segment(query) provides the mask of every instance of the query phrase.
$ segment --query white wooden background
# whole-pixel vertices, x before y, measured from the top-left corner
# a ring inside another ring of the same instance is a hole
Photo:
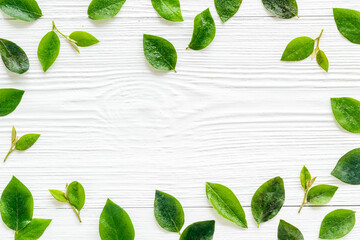
[[[163,231],[157,224],[153,216],[154,191],[158,189],[176,196],[185,207],[186,225],[196,221],[216,219],[216,231],[214,240],[257,239],[276,239],[279,219],[283,219],[297,226],[307,239],[317,239],[321,220],[329,212],[340,207],[360,211],[360,187],[343,184],[329,174],[339,158],[348,151],[360,146],[360,136],[342,131],[332,117],[329,98],[346,96],[360,99],[360,46],[348,42],[337,31],[332,14],[333,6],[360,10],[360,3],[356,0],[298,0],[300,19],[279,20],[272,17],[265,11],[260,0],[245,0],[236,16],[225,24],[221,24],[212,0],[181,1],[185,21],[181,23],[169,23],[161,19],[152,7],[150,0],[128,0],[116,18],[106,21],[95,22],[87,18],[87,7],[90,1],[80,0],[37,0],[45,16],[34,23],[24,23],[0,14],[0,37],[17,42],[27,53],[31,62],[30,72],[20,76],[10,73],[0,64],[0,88],[17,88],[26,90],[23,100],[15,112],[0,120],[0,155],[5,155],[10,145],[11,126],[15,125],[20,135],[32,132],[43,134],[35,146],[23,153],[14,152],[6,164],[0,166],[0,192],[15,174],[31,191],[35,200],[34,217],[54,219],[42,239],[98,240],[98,218],[108,197],[127,210],[136,228],[136,239],[176,240],[178,235]],[[41,38],[50,30],[52,19],[65,34],[77,30],[89,31],[101,40],[101,44],[85,49],[78,56],[63,38],[59,59],[47,73],[43,73],[36,57],[37,46]],[[284,178],[286,186],[286,202],[279,216],[257,228],[250,211],[251,197],[258,187],[267,180],[278,175]],[[247,230],[240,229],[218,216],[208,203],[205,194],[205,181],[221,183],[231,188],[237,195],[245,209],[249,225]],[[286,44],[295,37],[304,36],[317,37],[322,28],[324,32],[320,45],[330,59],[330,71],[327,75],[310,59],[296,63],[284,63],[279,61]],[[143,33],[158,35],[172,41],[178,52],[178,73],[157,73],[149,67],[143,55],[142,38]],[[299,180],[299,173],[304,163],[318,179],[316,183],[333,184],[340,187],[330,204],[323,207],[305,208],[299,216],[297,211],[303,195]],[[217,35],[211,46],[202,51],[184,50],[191,38],[194,16],[209,7],[217,25]],[[86,187],[87,201],[82,213],[83,223],[79,223],[69,207],[54,200],[47,191],[51,188],[63,189],[66,183],[77,179]],[[0,223],[0,239],[13,239],[13,232]],[[352,232],[345,239],[358,239],[360,235],[359,222]]]

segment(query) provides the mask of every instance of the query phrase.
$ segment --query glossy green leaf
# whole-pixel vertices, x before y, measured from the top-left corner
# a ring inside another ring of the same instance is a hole
[[[37,141],[40,136],[40,134],[27,134],[23,136],[16,142],[15,149],[21,151],[23,151],[28,149]]]
[[[154,214],[157,221],[160,226],[164,229],[171,232],[180,232],[184,224],[184,212],[182,206],[178,200],[172,196],[166,193],[157,190],[155,194],[154,209]]]
[[[208,200],[210,201],[212,205],[219,214],[225,218],[233,222],[239,226],[243,228],[247,228],[247,223],[245,213],[239,201],[235,195],[230,189],[223,185],[214,183],[206,183],[206,192]]]
[[[280,220],[280,222],[278,228],[278,240],[304,240],[304,239],[303,235],[299,229],[294,226],[283,220]]]
[[[31,222],[33,214],[33,198],[31,193],[28,188],[15,177],[13,177],[2,193],[1,198],[0,207],[1,217],[4,223],[11,229],[15,231],[18,231],[22,229]]]
[[[200,50],[206,48],[212,42],[215,37],[216,32],[216,28],[214,20],[211,14],[209,9],[206,9],[206,10],[196,16],[194,22],[194,28],[191,42],[189,44],[188,48],[195,50]]]
[[[44,72],[46,72],[53,64],[57,58],[59,54],[60,50],[60,40],[58,36],[54,31],[50,31],[43,37],[39,44],[37,55],[38,53],[38,58],[42,66]]]
[[[280,177],[276,177],[264,183],[255,193],[252,199],[251,206],[252,213],[255,220],[258,224],[258,227],[262,223],[267,221],[271,219],[276,216],[281,209],[284,203],[285,199],[285,191],[283,179]]]
[[[346,130],[353,133],[360,133],[360,103],[358,100],[351,98],[347,97],[343,97],[341,98],[331,98],[331,102],[332,110],[334,116],[336,120],[339,124],[341,126]]]
[[[43,234],[51,222],[51,220],[49,219],[35,219],[37,218],[33,219],[32,220],[26,227],[19,231],[15,233],[15,240],[36,240],[40,238]]]
[[[15,73],[22,74],[28,71],[29,67],[29,61],[27,56],[23,49],[17,45],[13,42],[3,39],[0,38],[0,53],[4,64],[8,70]]]
[[[75,181],[71,183],[70,183],[67,189],[67,196],[69,200],[70,204],[71,204],[79,211],[82,209],[85,203],[85,191],[83,187],[79,182]]]
[[[304,166],[301,171],[300,176],[300,180],[301,184],[305,191],[306,187],[307,188],[309,180],[310,182],[311,180],[311,175],[307,168]]]
[[[58,201],[63,202],[67,202],[67,198],[65,197],[65,193],[59,190],[49,190],[49,191],[54,198]]]
[[[287,46],[281,58],[281,61],[300,61],[305,59],[309,57],[312,53],[314,51],[315,41],[314,39],[307,37],[298,37],[291,41]]]
[[[270,13],[276,17],[284,19],[289,19],[294,17],[298,15],[298,8],[296,0],[262,0],[264,6]]]
[[[338,187],[330,185],[326,185],[322,184],[323,185],[318,185],[310,189],[307,196],[307,201],[312,204],[317,205],[321,205],[326,204],[331,201],[331,200],[338,188]]]
[[[335,177],[344,182],[349,184],[356,185],[360,185],[360,148],[359,148],[352,150],[347,153],[342,157],[340,159],[331,174]]]
[[[147,60],[150,64],[152,66],[156,69],[163,71],[169,71],[173,70],[176,71],[175,69],[177,61],[177,53],[175,48],[170,42],[163,38],[151,35],[144,34],[143,39],[143,43],[144,53]]]
[[[327,57],[325,53],[321,50],[320,49],[317,53],[316,58],[318,64],[321,68],[327,72],[328,72],[329,68],[329,62]]]
[[[114,17],[118,14],[126,0],[92,0],[88,8],[88,15],[90,19],[97,20],[102,20],[109,19]]]
[[[129,216],[122,208],[114,203],[109,199],[108,199],[106,204],[101,214],[99,226],[100,236],[102,240],[133,240],[135,237],[135,231],[133,225]]]
[[[42,16],[42,13],[40,8],[35,0],[1,0],[0,3],[0,9],[5,13],[10,16],[23,21],[32,22],[36,20]]]
[[[152,4],[154,8],[161,17],[169,21],[176,22],[182,22],[183,20],[182,14],[181,11],[180,4],[179,0],[151,0]]]
[[[203,221],[201,222],[197,222],[190,225],[185,229],[181,235],[180,240],[212,240],[215,230],[215,221]]]
[[[2,88],[4,89],[0,89],[0,117],[6,116],[7,115],[11,113],[16,109],[20,102],[23,96],[24,92],[23,90],[14,89],[6,88]]]
[[[338,8],[334,8],[333,11],[335,21],[338,29],[341,34],[352,43],[360,44],[360,12],[359,12],[355,10]]]
[[[343,209],[340,209],[333,211],[326,215],[321,224],[319,238],[324,239],[338,239],[343,237],[349,233],[353,228],[355,224],[355,212],[350,210]]]
[[[215,0],[215,4],[216,10],[222,22],[224,23],[227,21],[237,13],[241,5],[242,1],[243,0]]]
[[[83,31],[76,31],[72,33],[69,36],[71,39],[76,41],[76,45],[80,47],[86,47],[94,45],[100,42],[100,41],[91,34]]]

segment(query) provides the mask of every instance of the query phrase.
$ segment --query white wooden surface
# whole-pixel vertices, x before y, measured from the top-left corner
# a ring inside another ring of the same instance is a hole
[[[32,24],[21,22],[0,14],[0,37],[14,41],[24,48],[31,61],[31,70],[23,76],[13,75],[0,66],[1,88],[17,88],[26,90],[23,100],[15,112],[0,120],[0,149],[3,156],[9,148],[12,125],[16,126],[20,135],[31,132],[43,134],[37,144],[24,153],[14,152],[6,164],[0,167],[0,188],[1,192],[14,174],[32,191],[35,201],[35,217],[52,218],[53,222],[41,239],[69,239],[98,240],[98,219],[107,197],[126,209],[132,218],[136,229],[136,239],[143,240],[154,239],[161,240],[178,239],[178,235],[166,232],[158,227],[152,213],[152,208],[155,188],[177,196],[185,208],[186,225],[196,221],[216,219],[215,240],[256,239],[276,239],[277,225],[281,218],[299,227],[307,239],[317,239],[321,220],[329,211],[340,208],[360,210],[360,187],[343,184],[329,174],[338,159],[349,150],[360,146],[360,136],[342,131],[334,121],[329,104],[329,98],[347,96],[360,99],[360,46],[350,43],[338,33],[332,15],[332,7],[360,9],[358,0],[298,0],[300,19],[280,20],[272,18],[264,9],[260,1],[245,0],[236,16],[225,24],[221,24],[211,0],[181,1],[185,23],[168,23],[158,17],[149,0],[128,0],[117,17],[109,21],[95,22],[88,19],[86,11],[90,1],[80,0],[38,0],[45,16]],[[43,73],[36,56],[38,42],[51,28],[52,19],[63,32],[78,30],[89,31],[101,40],[101,44],[85,49],[78,56],[63,39],[60,56],[48,73]],[[286,186],[286,204],[277,217],[257,229],[249,208],[252,195],[264,181],[279,175],[284,178]],[[237,194],[247,214],[249,229],[243,230],[220,218],[206,201],[205,181],[222,183],[228,186]],[[295,63],[283,63],[279,61],[284,48],[291,39],[303,35],[317,37],[322,28],[324,32],[320,47],[329,55],[330,73],[326,74],[311,60]],[[144,33],[165,37],[174,44],[178,52],[178,73],[159,73],[152,70],[145,61],[142,50],[142,37]],[[299,172],[304,163],[318,179],[317,183],[333,184],[340,187],[330,204],[323,207],[305,208],[299,216],[297,212],[303,194],[299,181]],[[198,52],[185,49],[191,37],[194,16],[209,6],[217,24],[217,36],[209,48]],[[72,180],[79,180],[86,187],[87,201],[82,214],[84,222],[80,224],[69,207],[56,202],[48,193],[49,188],[61,189]],[[13,239],[13,232],[0,223],[0,239]],[[358,223],[354,230],[345,239],[359,239],[360,227]]]

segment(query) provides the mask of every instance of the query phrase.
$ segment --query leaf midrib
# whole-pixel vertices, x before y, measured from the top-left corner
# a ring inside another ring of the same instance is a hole
[[[240,221],[241,222],[244,224],[243,221],[241,221],[241,220],[237,215],[228,205],[220,196],[207,182],[207,185],[220,199],[225,205]]]
[[[180,17],[177,13],[178,12],[176,12],[171,8],[169,6],[166,1],[167,0],[163,1],[165,0],[160,0],[160,2],[162,2],[164,6],[172,12],[175,16]]]
[[[14,5],[10,5],[5,3],[5,5],[14,9],[20,9],[21,11],[35,15],[39,17],[44,16],[41,14],[36,13],[38,12],[30,11],[29,10],[19,7],[15,8]],[[15,4],[16,7],[16,2],[12,1],[11,2]],[[1,7],[1,3],[0,5]]]

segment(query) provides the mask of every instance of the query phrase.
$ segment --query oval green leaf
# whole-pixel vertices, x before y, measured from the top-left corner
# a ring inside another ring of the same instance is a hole
[[[315,40],[309,37],[298,37],[291,41],[287,46],[281,58],[281,61],[300,61],[305,59],[309,57],[312,53],[314,49],[315,44]]]
[[[20,102],[24,93],[24,91],[23,90],[13,89],[0,89],[0,117],[6,116],[7,115],[11,113],[16,109]]]
[[[311,175],[307,168],[305,167],[307,166],[304,166],[301,171],[300,176],[300,180],[301,184],[305,191],[306,187],[307,188],[309,180],[310,182],[311,180]]]
[[[355,10],[338,8],[334,8],[333,11],[335,21],[338,29],[341,34],[347,39],[351,42],[356,44],[360,44],[360,12],[359,12]]]
[[[74,31],[74,32],[69,35],[69,36],[71,39],[76,41],[76,45],[80,47],[88,47],[96,44],[100,42],[100,41],[91,34],[83,31]]]
[[[37,141],[40,136],[40,134],[27,134],[23,136],[16,142],[15,149],[20,151],[24,151],[28,149]]]
[[[42,66],[44,72],[46,72],[53,64],[57,58],[59,54],[60,50],[60,40],[58,36],[54,31],[50,31],[43,37],[39,44],[37,55],[38,53],[38,58]]]
[[[13,42],[4,39],[0,39],[0,52],[2,60],[4,64],[8,70],[15,73],[22,74],[28,71],[29,67],[29,61],[27,56],[23,49]]]
[[[88,15],[90,19],[97,20],[102,20],[109,19],[114,17],[118,14],[126,0],[92,0],[88,8]]]
[[[299,229],[294,226],[283,220],[280,220],[280,222],[278,228],[278,240],[304,240],[304,239],[303,235]]]
[[[52,220],[48,219],[32,219],[32,220],[26,227],[19,231],[15,233],[15,240],[34,240],[38,239],[42,236],[46,229],[48,227]]]
[[[32,22],[36,20],[42,16],[42,13],[40,8],[35,0],[1,0],[0,3],[0,9],[5,13],[10,16],[23,21]]]
[[[224,23],[227,21],[237,13],[241,5],[242,1],[243,0],[215,0],[215,4],[216,10],[222,22]]]
[[[216,32],[216,28],[214,20],[211,14],[209,9],[206,9],[206,10],[196,16],[194,22],[194,28],[193,32],[192,39],[188,47],[189,48],[195,50],[200,50],[206,48],[213,40],[215,36]]]
[[[54,198],[58,201],[63,202],[67,202],[67,198],[65,197],[65,193],[59,190],[49,190],[49,191]]]
[[[15,231],[18,231],[22,229],[31,222],[33,214],[33,198],[31,193],[28,188],[15,177],[13,177],[2,193],[1,198],[0,207],[1,217],[4,223],[11,229]]]
[[[209,183],[209,181],[206,185],[206,190],[207,198],[218,213],[225,218],[233,222],[239,226],[243,228],[247,228],[247,223],[245,213],[239,201],[235,195],[230,189],[223,185],[214,183]]]
[[[181,235],[180,240],[212,240],[215,230],[215,221],[204,221],[202,222],[197,222],[192,224],[187,227]]]
[[[152,4],[154,8],[161,17],[169,21],[176,22],[182,22],[183,20],[182,14],[181,11],[180,4],[179,0],[151,0]]]
[[[115,240],[113,239],[122,240],[133,240],[135,237],[135,233],[133,225],[129,216],[122,208],[114,203],[109,199],[108,199],[106,204],[101,214],[99,226],[100,236],[102,240]]]
[[[284,203],[285,199],[285,191],[283,179],[280,177],[276,177],[271,179],[263,184],[255,193],[252,199],[251,206],[252,213],[254,218],[258,225],[271,219],[276,216],[281,209]]]
[[[321,68],[327,72],[328,72],[329,68],[329,62],[327,57],[325,53],[321,50],[320,49],[317,53],[316,58],[318,64]]]
[[[170,232],[180,232],[184,224],[184,212],[182,206],[178,200],[172,196],[166,193],[157,190],[155,194],[154,209],[154,214],[157,221],[160,226],[164,229]]]
[[[360,133],[360,103],[358,100],[351,98],[347,97],[343,97],[341,98],[331,98],[331,102],[332,110],[334,116],[336,120],[339,124],[342,127],[346,130],[353,133]]]
[[[276,17],[284,19],[289,19],[298,16],[298,8],[296,0],[275,0],[277,1],[271,0],[262,0],[262,2],[264,6],[270,13]]]
[[[326,204],[331,201],[331,200],[338,188],[338,187],[330,185],[326,185],[322,184],[323,185],[318,185],[310,189],[307,196],[307,201],[312,204],[317,205],[321,205]]]
[[[333,211],[326,215],[321,224],[320,232],[319,237],[321,239],[338,239],[343,237],[349,233],[353,228],[355,224],[355,212],[350,210],[343,209],[339,209],[334,211]]]
[[[71,183],[70,183],[67,189],[67,196],[71,205],[72,205],[79,211],[82,209],[85,203],[85,191],[83,187],[79,182],[75,181]]]
[[[152,66],[156,69],[163,71],[169,71],[173,70],[176,72],[175,68],[177,61],[177,53],[175,48],[170,42],[163,38],[151,35],[144,34],[143,39],[143,43],[144,53],[147,60],[150,64]]]
[[[360,148],[359,148],[352,150],[347,153],[342,157],[340,159],[331,174],[335,177],[344,182],[349,184],[356,185],[360,185]]]

